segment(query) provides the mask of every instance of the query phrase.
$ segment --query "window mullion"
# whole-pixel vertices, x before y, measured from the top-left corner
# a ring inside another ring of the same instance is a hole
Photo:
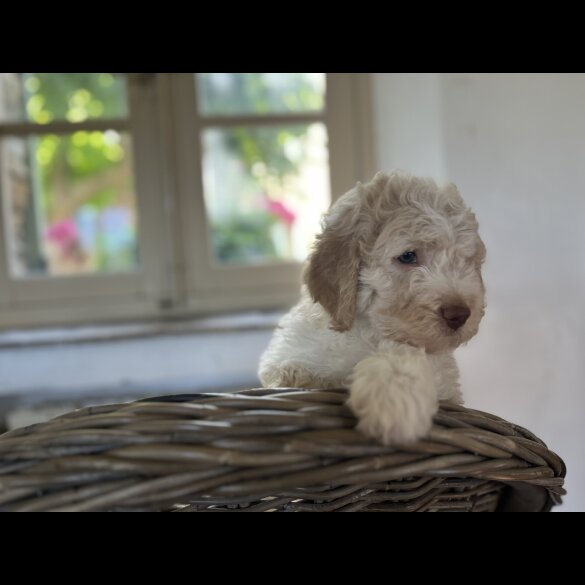
[[[294,113],[262,115],[249,115],[203,116],[199,116],[200,125],[203,127],[221,127],[244,126],[288,125],[299,123],[322,122],[326,119],[326,112],[319,112],[317,113],[306,113],[298,114]]]
[[[169,203],[167,199],[167,187],[165,179],[164,150],[160,133],[160,109],[156,77],[140,78],[130,76],[128,86],[130,109],[132,113],[131,123],[128,128],[132,135],[135,158],[134,172],[136,189],[138,194],[139,224],[139,245],[140,249],[144,296],[155,301],[159,309],[173,308],[175,296],[172,269],[173,264],[172,251],[169,244],[173,231],[169,223]]]
[[[166,150],[168,167],[172,170],[173,182],[169,202],[172,206],[172,214],[174,257],[174,264],[176,279],[176,291],[179,302],[186,303],[200,280],[205,281],[209,270],[208,229],[203,198],[201,174],[201,118],[197,114],[197,94],[192,74],[168,74],[161,76],[163,109],[167,114],[164,126],[164,136],[168,141]]]
[[[100,119],[98,120],[90,120],[80,123],[72,123],[64,121],[59,121],[41,125],[27,122],[21,123],[4,123],[0,124],[0,137],[5,136],[17,136],[40,135],[50,134],[63,135],[71,134],[80,131],[104,131],[108,130],[125,131],[129,129],[131,123],[126,119]]]

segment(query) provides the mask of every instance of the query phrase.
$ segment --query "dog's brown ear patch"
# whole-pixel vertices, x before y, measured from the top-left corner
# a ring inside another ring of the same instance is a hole
[[[348,236],[338,236],[326,230],[318,238],[315,250],[310,258],[310,263],[305,275],[305,280],[314,301],[320,303],[332,317],[331,326],[333,330],[341,332],[349,330],[352,326],[355,318],[359,270],[360,266],[360,246],[356,237]]]
[[[307,272],[306,281],[313,300],[320,303],[328,312],[331,316],[331,329],[342,332],[349,330],[352,326],[355,318],[357,294],[357,284],[360,261],[356,243],[340,240],[336,238],[324,238],[311,258],[311,262]]]
[[[389,193],[384,198],[381,194],[391,177],[383,173],[378,173],[373,180],[363,186],[360,182],[351,190],[339,198],[325,218],[323,231],[317,238],[314,250],[309,259],[309,265],[304,274],[304,280],[314,301],[320,303],[331,316],[331,329],[341,332],[351,329],[355,321],[359,274],[363,258],[377,237],[380,211]]]

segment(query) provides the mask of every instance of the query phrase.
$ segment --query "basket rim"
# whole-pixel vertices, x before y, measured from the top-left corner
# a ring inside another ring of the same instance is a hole
[[[410,477],[423,478],[426,499],[433,495],[435,504],[440,501],[439,484],[453,496],[453,481],[465,481],[471,497],[478,481],[490,486],[504,486],[498,510],[546,511],[561,503],[566,468],[563,460],[532,432],[495,415],[448,402],[441,402],[428,438],[400,448],[383,446],[355,431],[355,418],[346,405],[347,389],[256,389],[232,393],[183,394],[150,397],[135,402],[84,407],[48,421],[0,435],[0,510],[65,509],[70,511],[153,504],[164,506],[176,494],[178,504],[190,507],[193,501],[257,501],[283,493],[297,497],[312,486],[324,486],[336,495],[344,486],[352,492],[353,504],[384,497],[379,485],[393,485]],[[359,500],[357,494],[363,486],[377,485],[377,497],[371,490]]]

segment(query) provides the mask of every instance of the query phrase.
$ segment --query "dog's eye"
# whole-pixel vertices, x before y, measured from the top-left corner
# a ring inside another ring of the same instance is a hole
[[[417,254],[413,251],[407,251],[401,255],[397,258],[400,263],[405,264],[413,264],[417,263]]]

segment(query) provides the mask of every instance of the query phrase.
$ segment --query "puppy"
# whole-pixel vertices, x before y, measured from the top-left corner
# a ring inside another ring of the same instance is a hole
[[[283,318],[260,362],[259,377],[264,387],[350,388],[349,405],[359,419],[358,430],[386,444],[407,444],[424,437],[429,431],[440,399],[462,402],[453,350],[476,334],[485,306],[481,267],[485,257],[485,247],[478,233],[478,222],[452,183],[441,189],[433,181],[398,172],[379,173],[368,184],[360,184],[337,200],[323,220],[323,232],[318,236],[305,273],[300,302]]]

